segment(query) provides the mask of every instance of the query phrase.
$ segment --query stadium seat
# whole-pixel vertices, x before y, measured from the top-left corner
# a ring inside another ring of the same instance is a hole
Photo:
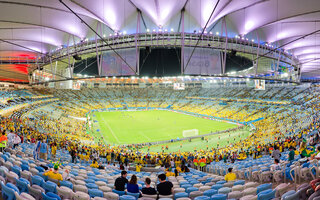
[[[258,194],[258,200],[270,200],[276,197],[275,196],[276,191],[271,189],[268,189],[263,191],[259,193]]]
[[[58,192],[56,190],[57,184],[50,181],[46,181],[48,182],[44,182],[42,185],[43,189],[45,189],[45,192],[47,193],[49,192],[54,193]]]
[[[112,192],[118,194],[120,196],[125,195],[125,191],[120,191],[113,189]]]
[[[30,182],[27,180],[23,178],[19,178],[21,179],[16,179],[16,185],[21,193],[23,192],[28,193],[28,185],[30,185]]]
[[[211,195],[211,200],[226,200],[227,199],[227,195],[225,194],[216,194],[212,196]]]
[[[122,195],[121,197],[120,195],[120,200],[136,200],[136,198],[132,196],[128,195]]]
[[[268,183],[260,185],[257,187],[257,192],[258,194],[263,191],[265,190],[272,189],[272,184]]]

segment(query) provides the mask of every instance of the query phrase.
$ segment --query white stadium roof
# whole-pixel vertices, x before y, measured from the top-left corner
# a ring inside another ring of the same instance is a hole
[[[63,2],[82,18],[88,24],[95,29],[101,24],[104,29],[97,31],[105,36],[117,32],[125,32],[129,34],[136,32],[138,14],[140,11],[140,32],[161,28],[178,32],[181,31],[181,10],[185,9],[185,21],[184,26],[185,32],[191,32],[202,30],[208,21],[206,29],[215,33],[221,31],[223,17],[227,26],[228,37],[234,37],[238,35],[244,35],[251,40],[275,44],[282,47],[297,56],[302,64],[302,77],[320,77],[320,71],[320,41],[320,0],[210,0],[63,0]],[[66,7],[58,0],[9,0],[0,2],[0,57],[32,57],[40,54],[36,52],[46,53],[68,45],[70,38],[76,43],[86,38],[94,38],[95,34]],[[27,70],[8,64],[1,64],[0,79],[17,80],[27,80]],[[214,9],[213,15],[209,21],[210,15]]]

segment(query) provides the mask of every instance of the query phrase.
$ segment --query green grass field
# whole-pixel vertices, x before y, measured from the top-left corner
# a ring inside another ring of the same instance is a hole
[[[153,110],[151,111],[132,111],[102,112],[95,112],[93,119],[98,121],[94,127],[95,130],[97,127],[107,143],[116,144],[127,144],[138,143],[153,142],[174,139],[183,137],[182,132],[183,130],[198,129],[200,134],[205,134],[237,127],[237,125],[229,123],[206,119],[169,111],[157,110]]]
[[[208,142],[204,140],[201,140],[201,138],[192,139],[190,143],[188,140],[174,142],[172,143],[168,143],[156,145],[151,146],[150,149],[151,152],[161,152],[162,150],[162,146],[167,146],[168,144],[168,150],[165,149],[164,152],[178,152],[179,150],[182,152],[191,152],[195,150],[207,150],[207,145],[209,151],[213,148],[217,148],[218,141],[219,143],[219,148],[222,147],[229,145],[229,141],[233,143],[238,142],[243,139],[247,138],[250,134],[250,132],[248,128],[244,128],[246,129],[234,131],[229,134],[230,133],[224,133],[208,136],[207,135]],[[142,151],[146,152],[148,151],[148,147],[143,147]]]

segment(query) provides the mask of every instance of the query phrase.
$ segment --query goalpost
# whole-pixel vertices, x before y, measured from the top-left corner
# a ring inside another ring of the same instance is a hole
[[[183,137],[190,137],[199,135],[199,130],[197,129],[193,129],[189,130],[183,130],[182,133]]]

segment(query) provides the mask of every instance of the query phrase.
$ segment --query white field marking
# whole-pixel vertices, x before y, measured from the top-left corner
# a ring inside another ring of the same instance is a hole
[[[109,125],[107,121],[106,122],[104,118],[103,117],[103,121],[107,126],[113,136],[120,145],[120,142],[116,135],[113,131]]]

